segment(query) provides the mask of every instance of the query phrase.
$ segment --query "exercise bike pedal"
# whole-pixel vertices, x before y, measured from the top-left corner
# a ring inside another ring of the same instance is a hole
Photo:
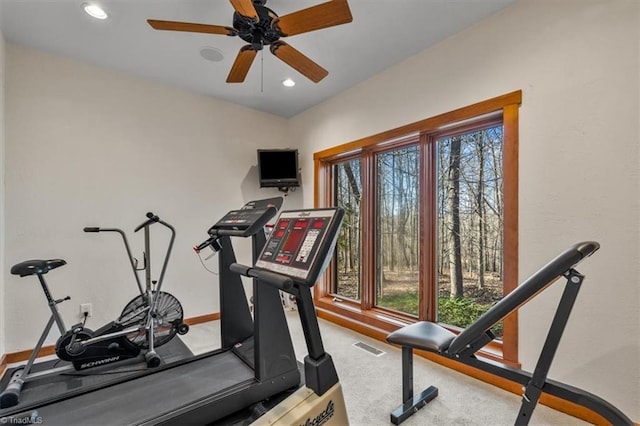
[[[71,332],[75,334],[79,333],[83,331],[84,331],[84,325],[83,323],[79,323],[77,324],[72,326],[71,328]]]

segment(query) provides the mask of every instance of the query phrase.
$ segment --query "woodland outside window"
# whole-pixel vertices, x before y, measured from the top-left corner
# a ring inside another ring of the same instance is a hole
[[[316,305],[320,315],[374,336],[416,320],[440,322],[455,331],[464,328],[517,285],[517,233],[518,109],[522,94],[518,91],[314,154],[317,207],[336,205],[345,208],[345,218],[332,264],[316,288]],[[488,355],[509,363],[517,363],[517,317],[513,315],[494,328],[497,339],[488,349]]]

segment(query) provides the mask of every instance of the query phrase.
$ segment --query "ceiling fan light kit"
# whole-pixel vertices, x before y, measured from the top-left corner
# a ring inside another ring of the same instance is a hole
[[[233,27],[205,24],[155,20],[147,20],[153,29],[160,30],[190,32],[237,36],[249,44],[241,47],[235,59],[226,81],[230,83],[240,83],[244,81],[257,53],[266,46],[270,46],[271,53],[315,83],[319,82],[328,75],[328,71],[281,39],[281,38],[352,22],[352,16],[347,0],[333,0],[279,17],[275,12],[265,6],[267,0],[229,0],[234,9]]]

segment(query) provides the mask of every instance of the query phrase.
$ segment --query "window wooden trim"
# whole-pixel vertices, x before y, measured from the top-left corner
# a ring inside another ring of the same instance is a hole
[[[332,205],[330,185],[332,162],[359,155],[369,156],[378,151],[377,145],[392,139],[400,139],[412,134],[419,135],[421,142],[427,137],[447,133],[448,128],[461,125],[468,120],[474,127],[484,120],[491,120],[495,114],[501,114],[504,130],[503,164],[504,218],[504,267],[503,286],[505,295],[518,285],[518,109],[522,99],[522,91],[516,91],[374,135],[314,153],[314,206],[319,207]],[[331,274],[325,274],[314,288],[315,303],[319,316],[383,341],[386,334],[414,321],[411,317],[358,302],[342,299],[331,292]],[[504,320],[503,342],[494,342],[486,347],[485,355],[511,365],[518,365],[518,324],[517,311]],[[434,220],[423,215],[421,226],[424,237],[423,247],[435,238]],[[370,170],[371,160],[362,163],[363,186],[373,184],[375,170]],[[375,260],[373,254],[363,252],[361,264],[363,283],[372,277],[367,276],[369,268],[367,263]],[[373,212],[363,208],[363,225],[369,227],[361,231],[372,234],[374,221],[370,220]],[[434,302],[426,306],[421,299],[419,318],[424,319],[433,317]],[[421,249],[422,262],[433,262],[432,255]],[[422,193],[421,204],[434,195],[427,190]],[[428,148],[423,158],[435,155],[434,148]],[[424,294],[421,290],[420,297],[434,299],[434,294]],[[435,147],[433,143],[420,143],[424,147]],[[424,176],[422,183],[428,182],[432,176]],[[373,300],[363,295],[362,300]],[[364,291],[369,286],[361,286]]]

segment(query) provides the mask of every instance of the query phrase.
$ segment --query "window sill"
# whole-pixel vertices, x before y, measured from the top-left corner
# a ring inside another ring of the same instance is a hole
[[[363,310],[357,303],[347,300],[336,299],[332,296],[327,296],[316,299],[315,304],[319,317],[385,343],[387,334],[416,321],[382,309]],[[484,347],[477,355],[509,367],[520,368],[520,364],[503,360],[502,341],[493,341]],[[459,333],[461,329],[448,328],[455,333]]]

